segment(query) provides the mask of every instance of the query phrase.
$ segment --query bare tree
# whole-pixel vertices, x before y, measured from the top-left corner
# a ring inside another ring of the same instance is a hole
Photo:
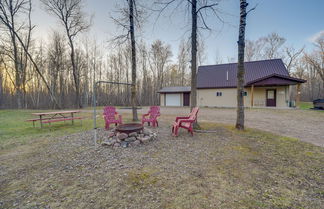
[[[182,39],[179,46],[178,55],[178,66],[180,74],[180,78],[181,80],[180,85],[183,86],[185,85],[185,78],[186,72],[189,67],[190,57],[190,44]]]
[[[286,39],[280,36],[276,33],[271,33],[271,34],[265,37],[261,38],[261,40],[264,44],[263,49],[264,58],[268,59],[272,59],[280,57],[279,52],[280,47],[285,43]]]
[[[291,74],[294,69],[296,68],[296,63],[297,65],[298,58],[302,53],[304,51],[304,47],[298,50],[292,47],[285,47],[285,53],[284,62],[289,74]]]
[[[71,61],[70,46],[64,44],[69,42],[65,35],[61,36],[53,35],[48,43],[38,39],[32,40],[30,13],[31,9],[29,0],[1,0],[0,7],[0,18],[0,106],[5,108],[18,106],[17,101],[18,96],[16,84],[20,85],[22,95],[20,99],[22,106],[30,108],[56,108],[60,105],[69,108],[75,106],[75,83]],[[136,31],[135,41],[136,75],[136,103],[144,105],[157,105],[159,101],[157,90],[162,87],[173,85],[191,85],[190,62],[194,63],[192,58],[192,39],[188,38],[181,42],[178,51],[177,60],[173,60],[169,44],[157,40],[151,43],[140,40],[140,22],[137,15],[135,3],[134,7],[134,27]],[[91,84],[94,80],[105,79],[121,82],[132,82],[132,59],[129,6],[129,1],[124,1],[126,7],[122,10],[123,14],[123,21],[118,22],[123,24],[126,32],[123,42],[119,42],[118,46],[105,54],[102,46],[74,38],[75,53],[74,57],[80,91],[80,98],[82,106],[91,105]],[[274,58],[282,58],[291,75],[308,81],[301,90],[301,97],[305,102],[324,97],[323,64],[323,44],[319,40],[314,48],[307,52],[301,49],[295,49],[275,41],[262,37],[252,42],[251,46],[247,40],[244,53],[246,60],[266,59],[270,55]],[[98,90],[98,105],[132,105],[131,94],[131,88],[108,86],[101,86]],[[201,43],[202,37],[199,32],[201,28],[205,28],[203,19],[198,12],[197,21],[196,65],[201,64],[204,57],[200,50],[204,48]],[[10,9],[5,6],[7,2],[28,2],[14,15],[14,28],[10,19],[5,16],[10,16]],[[185,10],[191,19],[192,6],[191,1],[169,0],[164,0],[165,3],[177,2],[174,7],[186,5]],[[203,18],[208,11],[214,11],[204,6],[207,1],[197,0],[196,13],[201,7]],[[12,42],[13,36],[16,41],[19,71],[16,75],[14,49]],[[209,5],[218,1],[208,1]],[[191,27],[188,31],[192,31],[192,21],[190,21]],[[55,100],[59,101],[57,106]]]
[[[314,52],[309,54],[305,53],[305,59],[308,64],[314,69],[316,70],[322,80],[323,86],[323,90],[324,88],[324,36],[321,36],[316,40],[314,44],[316,48],[315,48]]]
[[[199,37],[197,43],[197,62],[199,66],[204,64],[204,61],[205,63],[207,59],[206,52],[206,46],[204,41],[205,40],[201,38],[203,37]]]
[[[73,76],[75,88],[75,105],[82,108],[82,104],[80,98],[80,73],[77,67],[76,62],[75,45],[74,41],[77,35],[82,32],[86,30],[90,27],[90,21],[86,21],[86,15],[82,11],[82,0],[41,0],[44,4],[49,12],[56,16],[64,27],[68,40],[70,48],[70,56]]]
[[[133,121],[137,121],[138,119],[136,104],[136,47],[135,36],[134,11],[134,7],[136,7],[136,5],[135,0],[128,0],[129,4],[129,21],[130,25],[129,29],[131,38],[131,44],[132,60],[131,58],[132,66],[132,79],[131,96],[132,110],[133,116]]]
[[[245,72],[244,65],[245,41],[245,36],[246,20],[247,14],[251,11],[255,9],[255,7],[251,9],[248,11],[246,11],[248,4],[245,0],[240,0],[240,22],[239,27],[238,48],[238,60],[237,81],[237,112],[236,125],[236,129],[240,130],[244,130],[244,76]]]
[[[18,74],[23,74],[16,78],[16,83],[18,82],[20,86],[22,82],[25,87],[25,71],[27,64],[27,57],[32,64],[35,70],[38,74],[48,90],[52,99],[53,97],[52,92],[46,80],[41,71],[30,52],[29,47],[31,39],[31,32],[33,28],[31,21],[31,16],[32,6],[31,1],[23,0],[5,0],[0,2],[0,21],[5,27],[9,31],[11,42],[13,46],[13,53],[14,67]],[[27,32],[26,41],[24,40],[23,35],[20,34],[20,29],[24,28],[23,24],[19,27],[16,26],[16,18],[19,13],[26,13],[27,10],[28,27]],[[23,56],[17,54],[19,49],[18,45],[20,45],[22,52],[26,54]],[[54,97],[54,102],[57,103],[57,102]],[[20,90],[18,86],[18,92]]]
[[[65,64],[65,44],[62,35],[57,32],[53,32],[52,42],[50,43],[48,51],[48,69],[50,80],[50,86],[55,98],[57,98],[59,92],[62,96],[63,87],[63,84],[59,82],[58,81],[60,74],[63,74],[65,70],[64,68]],[[52,108],[57,108],[57,107],[54,103]],[[63,105],[61,102],[61,106]],[[60,91],[57,90],[60,89]]]
[[[154,96],[152,93],[153,87],[154,85],[152,81],[151,83],[151,75],[149,71],[149,67],[148,62],[149,62],[148,57],[149,51],[148,53],[147,48],[144,42],[142,41],[139,45],[139,62],[140,66],[139,69],[141,69],[142,79],[142,84],[140,89],[142,89],[141,96],[141,105],[155,104],[154,103]]]
[[[264,43],[260,40],[262,39],[259,39],[255,41],[247,40],[245,42],[245,60],[248,61],[254,61],[260,59],[262,59],[261,53]]]
[[[263,59],[269,59],[282,58],[284,53],[285,52],[281,50],[286,40],[284,37],[282,37],[276,33],[272,33],[264,37],[260,37],[260,38],[254,41],[252,40],[246,40],[245,47],[245,60],[249,61],[253,61]]]
[[[137,6],[137,0],[126,0],[128,4],[126,8],[122,8],[119,12],[121,17],[117,18],[111,17],[114,21],[117,26],[121,27],[124,33],[115,37],[112,41],[113,42],[117,43],[117,45],[121,45],[130,40],[131,56],[131,75],[132,79],[131,94],[131,101],[132,107],[133,121],[138,121],[137,109],[136,104],[137,106],[137,76],[136,47],[135,26],[138,30],[143,22],[144,10],[139,10]]]
[[[187,2],[186,8],[190,8],[191,12],[191,70],[191,101],[190,103],[191,109],[197,106],[197,69],[198,61],[197,63],[198,49],[198,28],[210,30],[212,29],[207,25],[205,18],[208,16],[210,11],[214,15],[220,20],[219,13],[216,8],[221,0],[191,0],[183,1],[179,0],[176,8],[178,8],[183,2]],[[163,6],[160,10],[160,14],[170,5],[178,0],[169,0],[167,1],[160,1],[159,4]],[[194,127],[198,127],[197,121],[194,125]],[[200,21],[198,26],[198,18]]]
[[[0,2],[0,12],[1,18],[5,23],[9,32],[10,40],[10,45],[7,49],[7,53],[8,57],[10,57],[14,64],[13,66],[14,70],[15,78],[15,88],[16,92],[17,104],[18,108],[23,108],[23,101],[25,89],[26,69],[28,59],[27,58],[22,50],[14,32],[13,31],[17,32],[24,36],[26,32],[27,34],[26,41],[24,41],[27,48],[29,47],[32,27],[31,24],[27,25],[30,27],[24,27],[25,22],[19,23],[18,20],[19,16],[27,12],[28,23],[32,23],[30,22],[31,5],[31,1],[23,0],[10,1],[6,0],[7,1]]]
[[[164,74],[166,67],[166,66],[170,61],[171,55],[172,57],[171,46],[169,45],[165,45],[161,40],[157,40],[151,45],[150,54],[149,52],[150,56],[149,62],[150,60],[151,69],[154,74],[156,73],[157,82],[155,83],[157,84],[156,89],[157,90],[163,87],[164,79]]]

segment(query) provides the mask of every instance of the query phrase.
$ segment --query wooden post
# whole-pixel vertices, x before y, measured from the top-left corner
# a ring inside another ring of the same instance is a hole
[[[301,87],[300,89],[301,85],[300,83],[298,84],[297,85],[296,100],[296,107],[298,107],[300,102],[300,98],[301,92],[300,93]]]
[[[255,106],[254,105],[254,85],[252,85],[251,88],[251,107]]]

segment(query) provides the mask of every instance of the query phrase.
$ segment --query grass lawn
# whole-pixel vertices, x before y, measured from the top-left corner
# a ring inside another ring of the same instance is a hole
[[[51,129],[48,124],[44,124],[44,126],[41,130],[39,122],[36,121],[35,124],[36,128],[33,128],[32,122],[26,122],[27,119],[38,118],[30,114],[36,112],[47,112],[43,110],[0,110],[0,149],[4,149],[6,148],[24,144],[33,139],[39,139],[48,138],[56,136],[62,136],[77,132],[88,130],[92,128],[92,113],[85,113],[77,114],[85,118],[83,121],[81,126],[80,120],[76,120],[74,125],[71,124],[71,121],[53,123]],[[102,125],[103,121],[99,118],[98,125]],[[49,112],[53,110],[48,110]]]
[[[313,108],[313,103],[311,102],[300,102],[298,105],[300,109],[305,110],[310,110],[308,109]]]
[[[38,121],[35,122],[35,128],[33,128],[32,122],[26,122],[27,119],[36,118],[38,117],[31,115],[31,113],[40,112],[51,112],[54,110],[0,110],[0,149],[4,149],[10,147],[12,147],[25,144],[29,141],[34,139],[37,140],[41,139],[54,137],[63,136],[74,133],[90,130],[93,128],[93,116],[92,112],[86,112],[78,113],[77,116],[83,117],[82,124],[81,124],[80,120],[75,120],[73,126],[71,121],[53,123],[51,127],[47,124],[44,124],[42,130]],[[101,116],[101,113],[97,113],[97,127],[104,127],[104,122]],[[98,110],[102,110],[102,106],[96,109]],[[130,120],[126,118],[125,121]],[[122,114],[125,115],[130,115],[128,114]]]
[[[175,116],[163,115],[160,119],[160,127],[153,130],[158,132],[158,139],[138,147],[112,149],[107,147],[94,148],[92,138],[92,126],[91,113],[81,113],[86,118],[82,127],[78,125],[58,124],[54,126],[53,130],[32,128],[32,124],[24,122],[33,111],[2,110],[0,114],[1,119],[0,126],[1,139],[0,160],[0,208],[198,208],[316,208],[322,208],[324,201],[324,148],[305,143],[293,138],[279,136],[266,132],[251,129],[241,132],[237,131],[231,126],[212,123],[201,123],[202,129],[215,130],[217,133],[196,133],[193,138],[183,130],[177,138],[170,137],[170,123]],[[98,134],[101,141],[105,138],[105,131],[101,129]],[[100,118],[99,126],[103,127],[103,122]],[[129,119],[130,115],[124,115]]]

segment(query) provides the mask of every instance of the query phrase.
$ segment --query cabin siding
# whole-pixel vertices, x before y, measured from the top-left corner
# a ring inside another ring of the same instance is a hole
[[[237,88],[222,88],[216,89],[197,89],[197,102],[199,106],[204,107],[233,107],[233,108],[237,106]],[[275,86],[271,87],[254,87],[254,98],[253,107],[266,107],[266,89],[276,89],[276,107],[288,107],[288,86]],[[251,107],[251,88],[246,86],[245,91],[247,92],[247,96],[244,96],[244,107]],[[222,92],[222,96],[217,96],[217,92]]]

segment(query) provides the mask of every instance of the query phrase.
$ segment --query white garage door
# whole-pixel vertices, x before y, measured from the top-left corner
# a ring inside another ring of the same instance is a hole
[[[180,94],[166,94],[166,106],[180,106]]]

